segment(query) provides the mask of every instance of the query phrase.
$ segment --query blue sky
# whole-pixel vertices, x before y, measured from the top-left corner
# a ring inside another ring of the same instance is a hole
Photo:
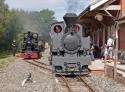
[[[47,9],[47,8],[52,10],[55,11],[55,16],[58,20],[62,20],[63,15],[67,12],[74,12],[78,14],[84,10],[91,2],[93,0],[6,0],[6,3],[9,5],[10,9],[15,8],[22,9],[30,11],[39,11],[43,9]]]

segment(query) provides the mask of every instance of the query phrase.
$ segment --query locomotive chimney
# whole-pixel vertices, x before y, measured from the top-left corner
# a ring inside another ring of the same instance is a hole
[[[69,27],[72,25],[76,24],[77,22],[78,17],[77,16],[75,13],[66,13],[63,18],[68,28]]]

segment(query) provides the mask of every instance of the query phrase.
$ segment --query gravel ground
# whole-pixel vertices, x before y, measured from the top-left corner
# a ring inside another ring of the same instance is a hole
[[[60,92],[55,88],[57,88],[56,85],[54,78],[54,77],[49,75],[45,70],[41,70],[41,69],[29,64],[25,62],[23,61],[25,60],[16,59],[15,62],[6,67],[7,68],[0,69],[0,92]],[[28,82],[23,85],[25,86],[22,86],[22,81],[27,78],[27,77],[30,72],[31,74],[31,76],[32,82]],[[45,71],[45,73],[42,72]]]
[[[27,63],[23,60],[15,58],[15,62],[11,63],[11,64],[4,68],[0,68],[0,92],[67,92],[63,90],[66,88],[63,89],[62,85],[58,85],[61,84],[57,82],[57,78],[52,74],[51,75],[47,70],[43,70],[39,68]],[[92,77],[87,77],[87,79],[89,79],[92,86],[96,88],[105,89],[97,92],[125,92],[125,87],[121,86],[123,85],[118,84],[114,81],[113,80],[102,76],[103,77],[97,76],[93,76],[92,74]],[[45,63],[48,64],[49,64],[48,60],[49,50],[48,48],[43,55],[44,56],[40,59],[39,59],[35,61],[40,61]],[[25,83],[22,87],[22,81],[27,78],[27,77],[30,72],[31,74],[31,79],[32,81]]]
[[[50,64],[48,59],[49,55],[50,49],[46,49],[45,52],[42,53],[42,57],[43,58],[39,59],[34,60],[36,61],[42,62],[48,65]]]
[[[100,92],[125,92],[125,87],[123,85],[119,84],[113,80],[105,77],[103,76],[93,76],[86,79],[89,79],[91,81],[91,85],[96,88],[100,89],[104,89],[99,91]]]

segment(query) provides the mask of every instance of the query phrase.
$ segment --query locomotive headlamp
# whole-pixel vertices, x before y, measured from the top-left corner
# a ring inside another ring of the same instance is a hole
[[[37,38],[37,35],[35,34],[32,36],[35,38]]]
[[[62,31],[62,27],[60,25],[56,25],[54,28],[54,32],[59,33]]]
[[[72,28],[72,32],[78,32],[79,28],[79,26],[75,25],[73,25]]]
[[[103,22],[103,16],[100,14],[96,14],[95,17],[95,19],[101,22],[102,20]]]

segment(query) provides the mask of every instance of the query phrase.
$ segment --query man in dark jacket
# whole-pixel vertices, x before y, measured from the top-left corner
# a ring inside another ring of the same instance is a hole
[[[14,39],[12,43],[12,48],[13,56],[15,56],[16,50],[16,41]]]

